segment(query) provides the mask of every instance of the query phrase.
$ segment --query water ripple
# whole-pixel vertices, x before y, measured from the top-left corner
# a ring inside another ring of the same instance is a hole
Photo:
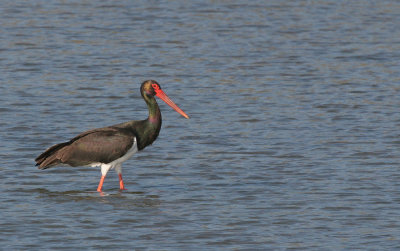
[[[398,112],[399,102],[399,56],[398,29],[400,5],[393,1],[311,2],[307,1],[201,2],[103,2],[55,1],[30,2],[5,1],[1,7],[2,38],[0,48],[0,179],[1,241],[3,248],[22,250],[54,249],[157,250],[257,250],[298,249],[308,250],[399,249],[399,209],[400,196]],[[127,191],[119,191],[118,176],[112,171],[107,177],[102,194],[95,191],[101,174],[98,169],[86,167],[64,167],[39,170],[34,166],[34,158],[52,144],[65,141],[85,130],[147,117],[147,109],[138,89],[144,79],[156,79],[171,98],[192,117],[186,121],[160,101],[164,125],[155,143],[124,163],[123,170]]]

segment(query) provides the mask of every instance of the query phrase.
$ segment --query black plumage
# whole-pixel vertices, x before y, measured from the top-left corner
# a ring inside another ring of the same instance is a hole
[[[155,80],[147,80],[142,83],[140,90],[149,110],[149,115],[147,119],[136,121],[134,120],[119,124],[107,127],[90,130],[82,133],[67,142],[57,144],[49,148],[35,159],[36,165],[40,169],[45,169],[63,164],[74,166],[99,165],[102,169],[102,178],[99,185],[98,191],[100,191],[105,177],[109,169],[115,168],[119,174],[120,180],[120,188],[124,189],[121,172],[121,164],[135,152],[143,149],[154,142],[159,134],[162,122],[161,112],[154,96],[159,97],[184,117],[189,118],[179,107],[175,105],[161,89],[160,85]]]

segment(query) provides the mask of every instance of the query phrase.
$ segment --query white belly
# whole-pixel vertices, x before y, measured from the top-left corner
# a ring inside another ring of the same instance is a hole
[[[99,162],[95,163],[91,163],[90,166],[95,167],[100,166],[101,168],[102,175],[105,176],[110,169],[114,169],[115,168],[118,173],[121,173],[121,167],[122,163],[131,157],[138,151],[136,138],[134,138],[134,141],[131,148],[128,150],[126,154],[119,158],[109,163],[101,163]]]

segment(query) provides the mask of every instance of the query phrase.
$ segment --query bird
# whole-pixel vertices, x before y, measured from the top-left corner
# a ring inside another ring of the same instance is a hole
[[[168,97],[155,80],[146,80],[141,84],[140,91],[143,98],[147,105],[149,114],[147,119],[141,120],[134,120],[105,127],[89,130],[80,134],[68,141],[51,146],[35,159],[36,165],[40,169],[46,169],[57,166],[64,165],[68,165],[73,167],[80,166],[101,167],[101,176],[97,191],[102,192],[103,183],[107,174],[110,169],[114,169],[118,173],[120,190],[126,190],[122,177],[122,163],[131,157],[137,152],[152,144],[158,136],[161,128],[162,120],[161,112],[155,97],[158,97],[180,114],[187,119],[190,117],[184,112]]]

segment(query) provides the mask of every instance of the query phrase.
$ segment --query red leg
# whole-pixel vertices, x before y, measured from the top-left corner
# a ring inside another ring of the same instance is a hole
[[[124,186],[123,179],[122,178],[122,174],[120,173],[118,174],[119,178],[120,190],[127,190]]]
[[[100,192],[102,191],[102,187],[104,182],[105,176],[101,176],[101,178],[98,186],[97,191]]]

